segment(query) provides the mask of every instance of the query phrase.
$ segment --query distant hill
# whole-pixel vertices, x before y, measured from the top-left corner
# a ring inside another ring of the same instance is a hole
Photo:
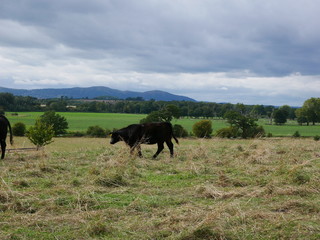
[[[32,90],[6,88],[0,87],[0,92],[6,92],[11,93],[15,95],[22,96],[29,96],[38,98],[42,99],[55,98],[59,98],[63,96],[76,99],[80,99],[85,98],[92,99],[103,96],[114,97],[120,99],[132,98],[141,97],[146,100],[153,99],[159,101],[196,101],[193,99],[188,97],[176,95],[166,92],[157,90],[151,91],[141,92],[127,91],[123,91],[101,86],[97,86],[93,87],[79,88],[81,87],[67,88],[55,89],[51,88],[43,89],[30,89]]]

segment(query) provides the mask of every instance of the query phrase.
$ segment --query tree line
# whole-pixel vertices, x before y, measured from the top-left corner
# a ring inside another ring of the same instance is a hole
[[[258,119],[263,118],[268,118],[271,124],[283,124],[290,120],[296,120],[300,124],[315,124],[320,122],[320,98],[311,98],[305,101],[301,108],[297,108],[286,105],[278,107],[274,106],[256,105],[245,105],[240,103],[236,104],[226,103],[201,102],[181,101],[160,101],[150,100],[146,101],[140,98],[134,98],[122,100],[101,100],[71,99],[66,97],[62,97],[57,99],[38,99],[33,97],[15,96],[10,93],[0,93],[0,112],[11,111],[11,112],[32,111],[39,111],[43,112],[47,111],[66,112],[82,112],[117,113],[148,114],[152,113],[156,114],[160,112],[162,117],[167,112],[174,111],[173,117],[208,118],[223,118],[227,112],[234,111],[246,116],[250,116]]]

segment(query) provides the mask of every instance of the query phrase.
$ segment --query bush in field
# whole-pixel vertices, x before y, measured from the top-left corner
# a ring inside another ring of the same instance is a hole
[[[53,111],[49,111],[40,116],[40,121],[47,125],[51,125],[55,136],[62,134],[65,134],[67,129],[68,129],[68,123],[65,117],[62,116],[58,114]]]
[[[84,137],[86,134],[86,132],[80,131],[68,131],[68,135],[66,136],[71,137]]]
[[[26,126],[25,124],[21,122],[18,122],[14,124],[12,128],[13,135],[16,136],[24,136],[26,132]]]
[[[194,124],[192,130],[193,128],[193,133],[194,133],[196,137],[203,138],[210,138],[211,136],[212,130],[213,132],[212,126],[212,122],[209,120],[203,120]]]
[[[299,132],[299,131],[296,131],[293,135],[293,137],[297,138],[302,136],[301,135]]]
[[[39,119],[38,119],[33,127],[30,127],[26,135],[31,142],[39,148],[49,144],[54,141],[52,139],[54,135],[54,131],[52,125],[48,125]]]
[[[320,136],[319,135],[315,135],[317,136],[314,136],[314,140],[317,141],[319,141],[320,140]]]
[[[175,136],[178,137],[187,137],[188,135],[188,134],[187,130],[182,127],[181,125],[177,124],[176,123],[173,127],[173,131]]]
[[[265,132],[262,126],[258,126],[256,122],[258,120],[249,116],[245,116],[238,112],[234,111],[228,111],[224,116],[224,117],[230,125],[230,127],[236,130],[232,130],[232,133],[236,133],[233,137],[252,138],[259,136],[264,136]]]
[[[102,127],[95,125],[97,126],[89,126],[87,130],[87,135],[91,136],[92,137],[106,137],[107,133],[106,134],[106,129],[105,131]]]
[[[217,131],[215,135],[218,137],[225,138],[233,138],[237,137],[238,132],[236,128],[231,126],[229,127],[224,128],[217,130]]]
[[[263,127],[264,126],[257,126],[253,127],[249,133],[250,134],[249,137],[261,137],[265,136],[265,131]]]

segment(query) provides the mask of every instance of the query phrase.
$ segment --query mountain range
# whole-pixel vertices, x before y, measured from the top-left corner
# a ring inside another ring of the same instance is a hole
[[[92,87],[84,87],[64,88],[56,89],[52,88],[40,89],[17,89],[0,87],[0,92],[6,92],[11,93],[18,96],[28,96],[35,97],[40,99],[57,98],[65,97],[77,99],[81,99],[85,98],[92,99],[99,97],[111,97],[119,99],[135,98],[140,97],[146,100],[153,99],[157,101],[197,101],[193,99],[185,96],[176,95],[163,91],[156,90],[143,92],[127,91],[123,91],[107,87],[99,86]]]

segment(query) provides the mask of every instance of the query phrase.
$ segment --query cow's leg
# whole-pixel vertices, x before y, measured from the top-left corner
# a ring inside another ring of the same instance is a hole
[[[138,152],[138,156],[141,157],[142,157],[141,148],[141,144],[140,143],[136,143],[134,144],[130,144],[130,154],[133,155],[135,149],[137,148]]]
[[[141,159],[142,155],[141,150],[141,145],[140,143],[137,147],[138,153],[138,155]]]
[[[169,141],[166,141],[166,143],[170,151],[170,156],[173,157],[174,157],[174,152],[173,148],[174,146],[171,140],[167,140]]]
[[[134,150],[136,146],[135,144],[129,144],[130,148],[130,154],[132,155],[134,152]]]
[[[160,152],[164,149],[164,143],[162,142],[160,142],[156,145],[158,145],[158,150],[157,151],[153,156],[153,158],[156,158]]]
[[[0,140],[1,142],[1,151],[2,149],[1,159],[4,159],[5,156],[6,144],[5,140]]]

